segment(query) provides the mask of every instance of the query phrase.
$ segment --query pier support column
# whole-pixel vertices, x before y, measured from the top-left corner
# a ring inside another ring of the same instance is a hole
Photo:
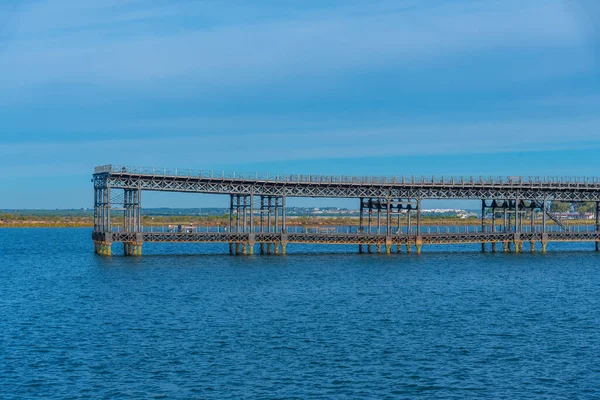
[[[260,196],[260,205],[259,224],[260,226],[259,231],[264,234],[264,213],[266,212],[265,203],[265,198],[264,196]],[[263,254],[264,250],[261,242],[261,254]]]
[[[96,254],[107,256],[111,255],[112,234],[111,221],[111,188],[104,178],[100,178],[95,176],[93,180],[94,184],[94,229],[93,233],[94,245],[94,250]]]
[[[112,243],[110,242],[102,241],[100,242],[96,242],[94,243],[95,247],[95,253],[99,255],[106,256],[111,256],[111,247]]]
[[[542,235],[542,239],[541,243],[542,249],[541,247],[541,252],[545,254],[547,250],[548,236],[548,234],[544,232]]]
[[[495,199],[492,203],[492,233],[496,233],[496,210],[497,202]]]
[[[249,234],[248,241],[247,246],[248,244],[248,254],[250,255],[254,255],[255,236],[251,229],[251,233]]]
[[[377,234],[380,234],[381,232],[381,200],[379,197],[376,202],[377,212]]]
[[[123,227],[125,232],[141,233],[142,231],[141,199],[141,190],[135,189],[125,189],[123,194],[124,198],[123,202],[124,208],[124,216]]]
[[[416,252],[417,254],[421,254],[421,250],[422,248],[423,242],[421,237],[417,237],[415,244],[416,246]]]
[[[359,244],[358,247],[359,254],[363,254],[363,248],[362,244]]]
[[[389,237],[389,230],[388,231],[388,236],[386,236],[385,246],[386,252],[386,254],[391,254],[392,244],[392,239],[390,235]],[[389,228],[389,224],[388,227]]]
[[[372,228],[372,216],[373,206],[373,202],[371,198],[369,198],[368,203],[368,233],[371,234]]]
[[[407,243],[406,246],[406,250],[407,254],[410,254],[412,251],[412,243]]]
[[[600,201],[597,201],[596,204],[596,236],[600,231]],[[596,239],[596,251],[600,251],[600,241],[599,243]]]
[[[234,204],[234,196],[232,193],[230,196],[229,221],[229,230],[228,230],[230,233],[233,232],[233,224]],[[233,251],[230,251],[231,254],[233,254]]]
[[[522,242],[520,233],[516,233],[513,235],[513,239],[514,249],[515,253],[520,253],[522,252],[522,248],[523,242]],[[518,229],[518,225],[516,225],[517,230]]]
[[[280,236],[281,253],[282,255],[286,255],[287,246],[288,242],[288,237],[287,233],[283,232],[282,232]]]
[[[391,214],[392,210],[391,205],[392,200],[389,196],[386,199],[386,234],[387,236],[391,235],[392,228],[391,227],[391,219],[392,215]]]
[[[530,214],[530,229],[531,233],[535,233],[535,207],[532,202]]]
[[[495,253],[496,251],[496,242],[492,242],[491,245],[491,249],[492,253]]]
[[[124,255],[127,256],[141,256],[142,254],[142,249],[143,243],[141,242],[126,242],[128,243],[124,243]]]
[[[377,253],[381,253],[381,244],[376,244],[376,251]]]
[[[515,253],[522,253],[523,247],[523,242],[519,240],[520,241],[515,241],[514,244],[515,249]]]
[[[530,243],[530,252],[533,252],[531,253],[535,252],[535,243],[536,242],[532,241]]]
[[[372,254],[372,245],[370,244],[367,245],[367,250],[368,254]]]
[[[266,222],[267,224],[267,232],[271,233],[271,223],[272,197],[270,196],[268,196],[266,200],[267,200],[266,208],[267,216]]]
[[[416,233],[417,237],[419,237],[421,233],[421,199],[417,199],[417,226]],[[419,240],[418,238],[417,241]],[[419,254],[419,249],[418,252]]]
[[[103,244],[103,252],[102,254],[106,256],[111,256],[112,252],[112,243],[106,242],[104,243]]]
[[[282,233],[287,233],[287,221],[286,216],[287,210],[286,201],[286,197],[284,194],[281,199],[281,203],[282,223]]]
[[[265,244],[266,243],[262,242],[260,244],[260,254],[265,254]]]
[[[542,234],[545,234],[547,229],[546,227],[547,225],[547,215],[546,213],[547,201],[545,198],[542,203],[541,209],[542,217]]]
[[[236,222],[235,220],[236,228],[236,233],[238,233],[241,231],[240,228],[242,220],[242,214],[241,195],[237,194],[239,195],[236,195]],[[239,254],[239,245],[236,252]]]
[[[521,219],[519,214],[520,210],[519,209],[520,201],[518,197],[515,201],[515,232],[520,232],[520,223]]]
[[[482,200],[481,217],[481,232],[484,233],[485,231],[485,217],[486,201],[484,200]],[[485,252],[485,244],[486,243],[482,242],[482,252]]]
[[[360,200],[359,222],[359,225],[358,232],[361,233],[364,231],[364,209],[365,207],[364,202],[364,198],[361,197]],[[361,254],[362,252],[362,245],[359,251]]]
[[[230,242],[229,245],[229,254],[232,255],[233,255],[233,243]]]
[[[245,243],[243,244],[242,245],[242,254],[245,255],[247,254],[247,244]]]

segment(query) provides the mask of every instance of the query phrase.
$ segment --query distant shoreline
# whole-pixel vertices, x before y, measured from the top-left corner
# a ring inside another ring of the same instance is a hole
[[[59,216],[46,217],[11,215],[0,215],[0,228],[93,228],[93,219],[90,215],[85,217]],[[228,216],[216,216],[204,217],[179,215],[181,216],[144,216],[142,224],[146,227],[158,227],[170,225],[191,225],[195,226],[224,227],[229,225]],[[359,226],[359,217],[287,216],[287,222],[288,226],[310,227],[315,226]],[[473,226],[482,224],[479,218],[438,217],[422,216],[422,226]],[[590,220],[570,220],[569,225],[593,225],[596,221]],[[112,224],[114,228],[122,226],[122,217],[115,216]],[[377,219],[372,217],[372,226],[377,226]],[[397,219],[392,217],[392,226],[397,226]],[[406,219],[404,216],[401,221],[402,226],[406,226]],[[491,220],[486,219],[486,226],[491,226]],[[381,225],[385,227],[385,218],[381,218]],[[259,225],[259,220],[255,216],[255,226]],[[498,219],[495,224],[501,225],[502,221]],[[415,227],[416,217],[411,224]],[[549,226],[555,223],[548,221]],[[368,220],[365,218],[365,226]]]

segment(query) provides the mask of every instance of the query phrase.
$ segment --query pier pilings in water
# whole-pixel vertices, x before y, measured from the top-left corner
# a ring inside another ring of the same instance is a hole
[[[100,255],[107,256],[111,256],[111,253],[112,243],[108,242],[94,242],[94,249],[95,253]]]
[[[136,243],[138,242],[125,242],[127,243],[123,243],[124,249],[124,255],[127,256],[141,256],[142,254],[142,250],[143,244],[142,242]]]
[[[274,255],[286,255],[290,244],[315,244],[348,245],[357,246],[358,254],[381,254],[404,253],[409,254],[413,253],[420,254],[425,246],[432,245],[455,244],[471,244],[481,246],[481,239],[479,234],[462,235],[457,241],[444,236],[424,234],[418,237],[402,235],[390,236],[381,236],[377,238],[368,238],[369,243],[357,241],[357,237],[345,234],[330,236],[323,234],[308,235],[303,233],[299,234],[288,234],[283,241],[280,234],[272,234],[268,238],[262,237],[258,243],[254,240],[249,240],[247,235],[243,237],[239,235],[233,237],[227,233],[223,233],[217,236],[201,232],[186,235],[184,243],[226,243],[229,247],[230,254],[251,256],[255,254],[256,244],[260,245],[261,254]],[[548,242],[572,242],[580,241],[593,243],[594,247],[600,240],[600,234],[587,234],[574,239],[572,233],[548,233],[543,235],[505,234],[497,234],[489,237],[485,245],[490,244],[493,253],[498,245],[503,246],[499,250],[505,253],[520,254],[526,252],[539,252],[543,254],[547,252]],[[142,256],[144,243],[153,242],[182,242],[180,234],[148,233],[133,235],[125,233],[114,233],[110,235],[104,235],[102,239],[94,240],[94,252],[99,255],[106,256],[113,256],[112,247],[113,243],[123,243],[123,255],[128,256]],[[232,239],[239,240],[233,243]]]

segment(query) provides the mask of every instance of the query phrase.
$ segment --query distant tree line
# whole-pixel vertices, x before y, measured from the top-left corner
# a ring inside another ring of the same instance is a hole
[[[596,203],[594,202],[579,202],[575,203],[563,202],[552,202],[550,208],[550,212],[569,212],[573,209],[574,211],[582,214],[589,213],[595,213]]]

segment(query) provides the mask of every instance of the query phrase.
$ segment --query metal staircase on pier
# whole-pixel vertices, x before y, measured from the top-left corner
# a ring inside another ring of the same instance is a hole
[[[544,207],[542,202],[536,202],[536,207],[544,211],[547,216],[565,231],[569,232],[570,231],[571,231],[570,227],[555,214],[549,211],[547,207]]]

